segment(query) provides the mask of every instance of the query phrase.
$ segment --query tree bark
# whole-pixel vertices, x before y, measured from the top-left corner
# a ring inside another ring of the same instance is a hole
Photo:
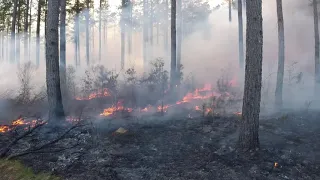
[[[166,0],[165,3],[165,12],[164,16],[165,14],[164,27],[164,48],[167,55],[168,53],[169,40],[168,33],[169,35],[168,30],[169,23],[168,22],[169,6],[168,0]]]
[[[29,55],[28,52],[28,36],[29,38],[28,33],[29,17],[29,2],[30,4],[29,0],[26,0],[25,18],[24,27],[24,54],[25,60],[29,61],[28,60]]]
[[[316,98],[316,94],[317,95],[320,89],[320,72],[319,67],[320,69],[319,62],[319,30],[318,15],[317,0],[313,0],[313,5],[314,23],[314,29],[315,47],[315,91],[314,93]]]
[[[282,108],[282,100],[283,88],[284,70],[285,52],[285,48],[284,29],[284,24],[282,6],[282,0],[276,0],[277,8],[278,29],[278,64],[277,79],[275,95],[275,102],[277,110]]]
[[[238,39],[239,47],[239,65],[241,70],[245,69],[244,68],[244,52],[243,35],[243,20],[242,13],[243,15],[242,10],[242,0],[238,0],[238,31],[239,35]]]
[[[132,20],[133,14],[132,15],[133,11],[132,13],[133,10],[133,6],[132,2],[129,1],[128,4],[128,21],[129,27],[127,31],[128,37],[128,54],[131,55],[132,53],[132,37],[133,29],[132,25],[134,24],[132,24],[133,18]]]
[[[232,0],[229,0],[229,22],[233,21],[232,20],[232,11],[231,13],[232,7]]]
[[[86,58],[87,66],[91,65],[90,64],[90,49],[89,34],[90,34],[89,29],[90,24],[89,21],[89,16],[90,4],[89,0],[86,0],[86,7],[87,9],[85,13],[86,23],[85,32],[86,30]]]
[[[261,92],[262,70],[262,60],[263,44],[262,11],[262,0],[256,0],[254,1],[248,1],[246,5],[247,28],[246,31],[246,54],[245,77],[244,94],[243,98],[242,117],[240,128],[239,140],[238,141],[239,149],[243,151],[254,150],[259,149],[259,116],[260,110]]]
[[[41,14],[41,6],[42,8],[41,1],[43,0],[38,0],[37,19],[36,35],[36,65],[38,69],[40,62],[40,30]]]
[[[10,45],[11,43],[10,57],[10,61],[11,63],[15,62],[15,48],[16,50],[15,45],[16,40],[15,33],[16,28],[17,12],[18,0],[14,0],[14,4],[12,16],[11,33],[11,41]]]
[[[148,66],[147,53],[147,49],[148,35],[147,18],[148,11],[147,10],[147,0],[143,0],[143,57],[144,67],[144,71],[146,71]]]
[[[177,35],[177,51],[176,49],[177,57],[177,61],[176,63],[178,68],[180,66],[181,62],[181,55],[182,51],[181,53],[182,45],[182,0],[177,0],[177,6],[178,18]],[[178,84],[180,83],[178,82],[177,82]]]
[[[29,47],[28,54],[28,60],[30,61],[31,52],[30,51],[31,47],[30,49],[31,45],[31,40],[32,30],[31,32],[32,26],[32,8],[30,7],[33,7],[33,2],[34,1],[30,0],[29,9],[29,31],[28,46]]]
[[[49,122],[53,123],[56,122],[63,121],[65,117],[63,108],[61,92],[60,85],[59,60],[59,35],[58,31],[59,21],[59,1],[57,0],[56,1],[50,0],[48,2],[47,21],[47,25],[46,30],[47,28],[46,41],[46,74],[47,92],[49,107]]]
[[[61,88],[64,95],[66,92],[66,0],[60,0],[60,66],[61,78],[60,76],[61,84]]]
[[[102,32],[101,34],[102,26],[102,11],[101,13],[102,9],[102,0],[100,0],[99,3],[99,56],[98,58],[100,63],[101,61],[101,45],[102,47],[101,39],[102,37],[101,36]]]
[[[48,8],[48,0],[45,0],[45,36],[47,32],[47,27],[46,29],[47,23],[47,16],[48,12],[47,14]]]
[[[17,18],[17,27],[16,42],[16,62],[19,67],[20,64],[20,51],[21,45],[20,41],[21,25],[21,20],[22,16],[21,9],[22,4],[21,0],[18,0],[18,9],[17,13],[18,17]]]
[[[120,23],[121,33],[121,69],[124,69],[125,63],[125,41],[126,29],[125,25],[126,26],[127,15],[126,11],[127,5],[128,5],[127,0],[122,0],[122,4],[121,8],[122,6],[121,19]]]
[[[177,56],[176,39],[176,0],[171,0],[171,66],[170,77],[170,81],[171,89],[175,88],[176,82],[176,77],[177,61],[176,63]]]

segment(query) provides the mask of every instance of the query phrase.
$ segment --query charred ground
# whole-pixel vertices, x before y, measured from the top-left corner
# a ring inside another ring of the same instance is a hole
[[[319,123],[317,119],[319,112],[301,113],[290,113],[285,116],[279,115],[261,119],[260,129],[261,149],[257,154],[239,154],[235,148],[237,137],[237,129],[239,118],[238,116],[186,119],[178,116],[174,119],[170,117],[155,117],[138,121],[133,119],[121,120],[117,123],[112,124],[105,120],[93,126],[80,126],[76,128],[62,141],[47,149],[49,153],[33,153],[17,158],[37,171],[48,171],[67,179],[319,179],[320,175],[319,170],[320,144],[313,139],[319,139]],[[54,148],[64,147],[72,141],[80,142],[76,147],[54,152]],[[120,127],[124,128],[125,132],[114,133]],[[80,136],[84,137],[79,141]]]

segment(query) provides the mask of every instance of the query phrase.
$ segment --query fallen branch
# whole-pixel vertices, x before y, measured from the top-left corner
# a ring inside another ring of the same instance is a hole
[[[21,135],[14,139],[8,146],[3,149],[0,155],[0,159],[1,158],[5,157],[12,147],[13,146],[20,140],[31,134],[37,129],[45,124],[46,123],[41,123],[37,124],[33,127],[27,131],[25,132]]]
[[[55,150],[47,151],[43,151],[43,149],[45,149],[56,143],[65,138],[65,136],[69,134],[69,132],[78,127],[80,127],[83,125],[79,125],[79,123],[70,128],[61,135],[55,139],[44,144],[38,147],[31,148],[23,152],[13,155],[9,156],[8,159],[11,159],[34,153],[47,153],[60,152],[69,149],[73,148],[79,145],[78,143],[73,146],[69,147],[62,148],[54,151]]]

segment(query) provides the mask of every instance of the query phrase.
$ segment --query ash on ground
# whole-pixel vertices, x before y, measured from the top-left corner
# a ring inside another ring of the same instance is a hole
[[[125,120],[101,120],[76,130],[64,141],[60,142],[60,146],[72,143],[72,134],[79,140],[77,146],[60,151],[41,153],[32,153],[17,158],[36,171],[49,171],[68,180],[103,180],[107,179],[114,180],[137,180],[141,179],[150,180],[173,179],[177,180],[194,179],[208,180],[215,179],[242,180],[257,179],[261,180],[265,179],[276,180],[280,179],[301,180],[313,180],[320,179],[320,128],[319,113],[309,112],[274,116],[260,119],[260,137],[261,149],[256,153],[239,154],[235,149],[238,135],[237,128],[240,120],[238,116],[206,118],[197,117],[189,118],[178,117],[165,120],[165,117],[154,117],[151,121],[149,116],[147,120],[130,118]]]

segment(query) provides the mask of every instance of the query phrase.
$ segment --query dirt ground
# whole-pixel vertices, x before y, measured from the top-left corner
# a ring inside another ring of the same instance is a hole
[[[235,147],[237,139],[237,128],[239,120],[238,116],[207,118],[183,118],[157,117],[140,119],[114,120],[101,120],[96,126],[95,131],[91,133],[91,140],[82,147],[78,147],[79,153],[75,151],[46,154],[31,154],[19,159],[37,171],[50,171],[68,180],[109,180],[178,180],[195,179],[204,180],[208,179],[239,180],[255,179],[260,180],[280,180],[284,179],[297,180],[315,180],[320,179],[320,123],[318,119],[320,113],[314,112],[301,112],[271,116],[260,119],[260,138],[261,148],[258,153],[242,155],[236,152]],[[113,132],[122,126],[127,132],[119,134]]]

